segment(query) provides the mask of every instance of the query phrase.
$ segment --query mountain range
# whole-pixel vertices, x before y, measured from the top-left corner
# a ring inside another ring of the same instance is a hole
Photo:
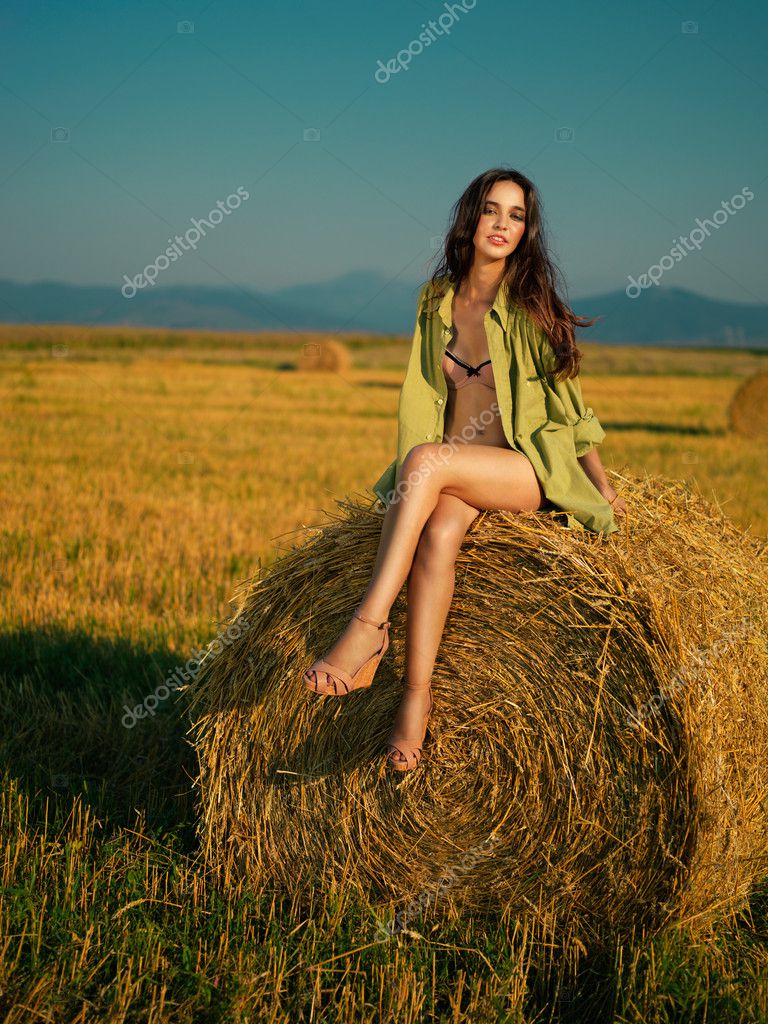
[[[324,282],[267,290],[238,286],[165,286],[158,284],[125,299],[119,286],[81,286],[52,281],[23,283],[0,279],[0,322],[152,326],[170,328],[233,331],[308,331],[413,335],[416,302],[421,281],[406,283],[372,271],[355,271]],[[579,340],[617,344],[676,345],[741,348],[768,348],[768,304],[723,302],[684,289],[653,286],[630,300],[623,290],[569,300],[576,314],[600,318],[593,327],[578,331]]]

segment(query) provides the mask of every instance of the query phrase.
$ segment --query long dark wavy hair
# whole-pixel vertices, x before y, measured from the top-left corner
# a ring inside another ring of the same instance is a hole
[[[596,323],[595,319],[577,316],[558,295],[558,283],[562,281],[562,275],[550,256],[545,242],[541,200],[533,182],[517,170],[498,167],[482,173],[473,180],[455,204],[440,261],[430,280],[431,288],[435,289],[439,278],[447,276],[456,291],[468,274],[474,258],[473,240],[488,193],[497,181],[512,181],[519,185],[525,196],[525,230],[516,248],[507,258],[502,284],[506,282],[510,289],[510,297],[522,306],[549,339],[556,358],[553,373],[562,378],[577,376],[583,354],[575,342],[575,326],[587,327]]]

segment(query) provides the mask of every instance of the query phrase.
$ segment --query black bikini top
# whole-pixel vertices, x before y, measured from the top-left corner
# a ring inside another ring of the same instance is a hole
[[[446,350],[444,356],[442,364],[448,386],[454,388],[460,388],[468,384],[474,377],[480,383],[495,391],[495,382],[490,359],[486,360],[474,368]],[[459,367],[463,368],[467,373],[462,373]]]

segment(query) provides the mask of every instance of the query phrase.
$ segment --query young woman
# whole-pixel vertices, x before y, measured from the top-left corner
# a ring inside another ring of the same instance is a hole
[[[440,266],[420,291],[416,329],[399,405],[398,455],[372,488],[387,506],[371,581],[348,626],[331,650],[304,673],[304,685],[313,692],[341,696],[370,683],[389,642],[387,614],[407,580],[406,686],[388,741],[388,764],[402,772],[418,765],[432,705],[431,675],[454,590],[455,560],[469,526],[482,509],[530,512],[546,508],[563,510],[567,526],[607,534],[618,530],[613,513],[625,514],[627,506],[608,481],[596,448],[605,435],[593,411],[584,405],[578,374],[581,353],[575,345],[574,326],[589,326],[595,321],[575,316],[555,292],[556,271],[545,246],[539,196],[531,180],[516,171],[497,167],[475,178],[455,205]]]

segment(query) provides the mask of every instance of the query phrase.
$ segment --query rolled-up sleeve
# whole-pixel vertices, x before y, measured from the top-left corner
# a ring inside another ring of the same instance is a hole
[[[579,375],[575,377],[562,380],[552,380],[552,386],[560,398],[569,416],[573,417],[573,431],[577,458],[585,455],[594,447],[602,443],[605,437],[605,432],[598,418],[591,407],[585,406]]]
[[[561,401],[568,422],[572,425],[577,458],[585,455],[594,447],[602,443],[605,437],[605,432],[593,409],[585,404],[579,375],[563,379],[555,379],[554,372],[556,358],[548,337],[540,328],[535,327],[541,361],[545,372],[548,385]]]

